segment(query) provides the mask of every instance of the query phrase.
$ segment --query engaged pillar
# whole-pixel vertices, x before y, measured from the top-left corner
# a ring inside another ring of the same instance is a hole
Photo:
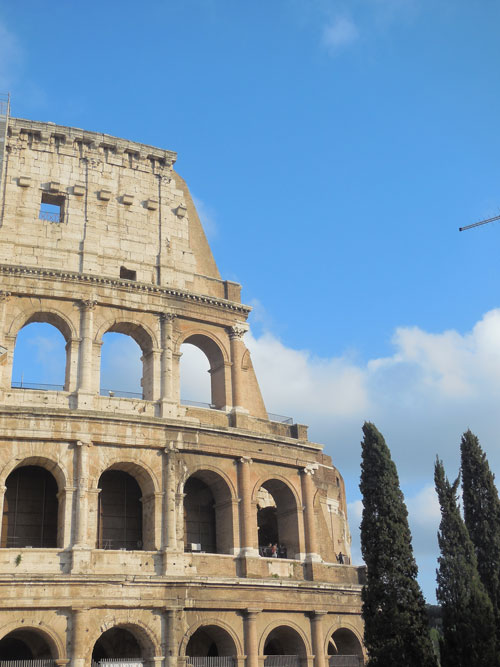
[[[257,616],[261,611],[261,609],[247,609],[244,618],[244,641],[246,657],[246,667],[259,667],[258,641],[257,632]]]
[[[241,555],[258,556],[258,548],[256,547],[255,532],[255,522],[252,507],[251,491],[250,468],[252,461],[251,457],[240,457],[238,464],[238,479],[240,503],[239,511],[240,519],[240,537]]]
[[[311,465],[302,470],[301,478],[302,494],[304,507],[306,554],[307,560],[322,561],[318,553],[316,523],[314,508],[314,502],[315,488],[312,477],[317,466]]]
[[[311,616],[311,626],[312,648],[315,658],[314,663],[316,667],[326,667],[326,664],[324,640],[323,619],[326,613],[325,611],[314,611]]]

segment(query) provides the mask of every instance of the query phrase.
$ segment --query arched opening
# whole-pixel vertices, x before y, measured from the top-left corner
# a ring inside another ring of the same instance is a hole
[[[181,360],[181,386],[184,391],[194,391],[198,397],[200,389],[203,393],[202,397],[210,397],[209,406],[216,409],[224,409],[228,403],[226,394],[225,371],[224,357],[218,344],[210,337],[200,334],[194,334],[185,339],[181,348],[187,356],[187,364],[185,368]],[[210,390],[206,390],[206,381],[203,374],[207,369],[210,377]],[[202,352],[203,356],[189,351],[188,346],[194,346]],[[185,379],[182,373],[182,370],[186,375]],[[191,367],[194,362],[196,368]],[[188,400],[183,401],[189,405]],[[206,363],[206,358],[208,362],[208,369]],[[206,405],[206,401],[200,401]],[[190,399],[191,395],[185,398]]]
[[[264,644],[265,667],[300,667],[301,663],[305,664],[306,660],[307,652],[302,639],[296,630],[288,626],[279,626],[271,631],[267,637]]]
[[[208,625],[199,628],[190,638],[186,648],[187,664],[196,667],[232,667],[235,663],[237,652],[235,644],[233,639],[229,633],[221,627],[214,625]]]
[[[344,628],[340,628],[333,633],[329,640],[328,647],[329,663],[329,667],[361,667],[363,663],[363,655],[361,643],[355,634],[351,630]]]
[[[180,387],[181,403],[185,405],[196,405],[209,407],[212,403],[210,367],[208,358],[201,349],[192,344],[188,343],[181,346],[180,372]]]
[[[66,340],[60,330],[52,324],[46,322],[30,319],[17,334],[14,351],[12,373],[12,387],[16,388],[61,391],[67,388],[68,381]]]
[[[142,491],[136,480],[129,474],[120,470],[107,470],[101,475],[98,484],[100,490],[98,505],[98,530],[97,549],[115,549],[138,550],[143,549],[142,510]]]
[[[14,470],[7,478],[2,519],[1,546],[8,548],[36,547],[41,548],[57,548],[58,507],[58,489],[56,481],[50,472],[38,466],[22,466]]]
[[[153,652],[150,647],[143,646],[133,632],[126,628],[118,626],[110,629],[103,633],[95,643],[92,653],[92,662],[99,663],[115,663],[120,659],[133,664],[136,660],[140,665],[145,657],[152,657]]]
[[[283,482],[279,480],[268,480],[260,488],[257,495],[257,519],[259,550],[260,556],[283,558],[297,558],[300,552],[299,543],[298,516],[296,499],[289,487]]]
[[[228,554],[233,552],[233,527],[231,494],[227,484],[221,476],[212,471],[198,471],[186,481],[184,488],[184,537],[185,551]]]
[[[101,395],[129,398],[143,398],[143,365],[141,348],[135,340],[129,335],[113,332],[107,332],[102,338],[101,356],[100,391]]]
[[[49,660],[55,658],[47,641],[43,634],[29,628],[15,629],[0,640],[0,661],[23,660]]]

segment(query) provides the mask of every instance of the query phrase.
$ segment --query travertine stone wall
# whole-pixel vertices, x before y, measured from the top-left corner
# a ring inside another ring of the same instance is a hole
[[[120,627],[132,633],[148,666],[181,667],[213,641],[220,655],[233,656],[235,667],[263,667],[268,640],[276,640],[305,667],[327,667],[329,653],[353,651],[362,659],[361,587],[365,570],[336,562],[340,550],[349,564],[350,540],[343,479],[320,445],[308,441],[306,426],[269,420],[244,338],[250,309],[240,302],[239,285],[221,279],[185,183],[172,171],[175,153],[91,132],[14,118],[9,125],[4,196],[0,200],[0,512],[3,518],[0,537],[8,535],[5,503],[11,473],[29,465],[49,471],[57,485],[57,544],[53,547],[0,547],[0,660],[4,637],[32,637],[60,666],[89,667],[94,646],[106,631]],[[10,386],[18,331],[34,321],[54,325],[66,340],[65,386],[53,391]],[[99,548],[100,477],[107,471],[125,472],[136,481],[141,493],[142,537],[131,550]],[[142,397],[100,396],[101,343],[105,332],[129,334],[141,346],[143,360]],[[187,541],[185,495],[193,478],[211,490],[215,547],[208,553],[192,552]],[[198,346],[208,358],[212,383],[211,408],[181,405],[179,362],[184,342]],[[268,557],[259,541],[258,508],[275,506],[280,541],[286,548],[286,558]],[[41,199],[61,202],[63,215],[59,222],[39,219]]]

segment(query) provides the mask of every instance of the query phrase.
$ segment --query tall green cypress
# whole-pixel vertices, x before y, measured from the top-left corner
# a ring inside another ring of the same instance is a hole
[[[459,511],[456,494],[459,482],[459,477],[452,485],[446,478],[442,462],[438,459],[435,466],[435,483],[442,516],[438,534],[438,538],[441,555],[438,559],[437,584],[437,598],[442,607],[443,637],[441,645],[441,667],[497,667],[494,614],[491,602],[478,575],[476,558],[473,545]]]
[[[364,641],[369,657],[369,667],[393,667],[398,664],[407,667],[435,667],[436,663],[427,622],[424,599],[416,579],[418,570],[413,555],[406,508],[400,487],[396,468],[383,437],[372,423],[364,423],[363,430],[361,477],[360,487],[363,497],[363,513],[361,525],[361,547],[364,560],[367,566],[367,582],[362,591],[363,617],[365,624]]]
[[[462,436],[461,445],[461,462],[464,516],[465,522],[475,550],[479,575],[492,603],[496,621],[497,639],[497,654],[500,654],[500,502],[497,489],[494,482],[494,476],[489,467],[488,462],[476,436],[469,430]]]

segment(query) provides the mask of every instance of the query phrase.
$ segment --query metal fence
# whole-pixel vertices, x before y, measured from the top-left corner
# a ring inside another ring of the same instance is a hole
[[[300,659],[298,655],[271,655],[266,657],[264,663],[266,667],[300,667]]]
[[[338,655],[334,656],[329,656],[329,667],[362,667],[363,663],[362,658],[358,656],[354,655]]]
[[[143,400],[143,394],[136,392],[130,392],[118,390],[102,388],[101,387],[100,392],[100,396],[105,396],[121,398],[127,398],[138,399]]]
[[[186,656],[186,667],[192,666],[193,667],[234,667],[236,661],[233,656],[201,657],[196,657]]]
[[[287,424],[291,425],[292,423],[293,425],[293,417],[289,417],[277,414],[271,413],[268,412],[268,417],[270,421]]]
[[[111,667],[143,667],[145,661],[140,658],[107,658],[97,662],[93,660],[91,662],[91,667],[105,667],[109,665]]]
[[[64,391],[64,385],[48,384],[28,382],[22,381],[14,381],[10,384],[12,388],[16,388],[36,390],[49,391]]]
[[[23,660],[0,660],[0,667],[56,667],[56,662],[52,659],[27,659]]]

